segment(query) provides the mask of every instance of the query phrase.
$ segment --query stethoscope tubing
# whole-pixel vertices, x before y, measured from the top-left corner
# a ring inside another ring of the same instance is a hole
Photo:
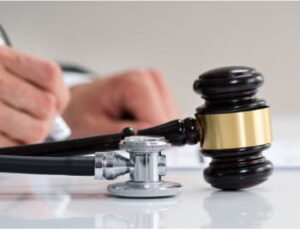
[[[23,156],[0,155],[0,173],[14,173],[37,174],[58,175],[81,176],[94,176],[95,158],[91,156],[73,157],[45,157]]]
[[[28,156],[41,156],[62,157],[66,156],[87,155],[92,154],[96,152],[108,151],[113,150],[117,150],[119,142],[122,140],[123,136],[120,134],[112,134],[110,135],[106,135],[75,139],[71,139],[62,141],[35,144],[19,146],[0,148],[0,155]]]

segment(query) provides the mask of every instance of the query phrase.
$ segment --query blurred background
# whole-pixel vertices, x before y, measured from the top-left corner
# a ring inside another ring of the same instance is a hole
[[[50,59],[80,64],[95,71],[104,76],[131,68],[157,68],[165,75],[172,89],[184,115],[190,116],[194,113],[196,106],[202,104],[202,99],[192,91],[192,83],[200,73],[213,68],[228,65],[241,65],[252,66],[264,74],[266,83],[258,96],[265,98],[272,107],[273,115],[300,115],[300,108],[298,99],[299,93],[300,75],[299,71],[300,59],[300,2],[0,2],[0,21],[7,29],[15,46],[19,49]]]

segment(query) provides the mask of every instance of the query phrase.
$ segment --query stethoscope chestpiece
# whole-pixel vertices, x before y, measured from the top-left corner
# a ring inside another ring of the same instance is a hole
[[[133,198],[154,198],[169,197],[177,195],[182,190],[182,185],[178,183],[164,181],[160,178],[166,175],[166,157],[161,152],[171,146],[164,137],[134,136],[129,136],[120,142],[120,148],[128,152],[130,156],[129,159],[122,156],[114,152],[103,154],[96,154],[96,166],[95,170],[96,178],[101,179],[113,179],[122,174],[130,173],[130,180],[125,182],[110,184],[107,189],[110,194],[120,197]]]

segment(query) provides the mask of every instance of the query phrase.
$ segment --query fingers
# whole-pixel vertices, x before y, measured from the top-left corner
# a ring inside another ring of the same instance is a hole
[[[3,147],[8,147],[20,145],[21,143],[18,141],[11,139],[3,133],[0,133],[0,146]]]
[[[41,59],[21,52],[7,47],[2,46],[0,49],[0,63],[4,66],[6,70],[19,77],[51,93],[56,97],[57,101],[57,108],[60,113],[63,110],[69,100],[69,92],[63,82],[59,66],[52,62]]]
[[[174,98],[168,85],[161,73],[156,70],[151,69],[149,72],[151,75],[156,84],[157,88],[161,95],[162,99],[162,103],[164,103],[165,110],[169,115],[170,119],[174,119],[179,118],[181,117],[180,113]]]
[[[39,142],[46,138],[47,135],[50,130],[53,118],[55,114],[52,114],[51,120],[39,120],[35,119],[28,115],[24,113],[19,112],[16,110],[3,103],[0,103],[0,122],[1,132],[10,138],[21,142],[25,144],[31,144]]]
[[[20,111],[24,111],[29,114],[37,118],[42,120],[46,120],[50,118],[56,111],[55,106],[56,108],[56,101],[54,96],[48,92],[40,90],[40,89],[30,84],[26,83],[21,79],[16,77],[10,73],[2,72],[0,75],[1,86],[0,87],[0,99],[7,104],[19,110]]]
[[[123,74],[116,79],[119,81],[119,87],[116,93],[120,93],[118,97],[120,98],[121,104],[121,108],[133,114],[134,117],[138,120],[150,123],[160,123],[165,121],[166,117],[163,106],[161,102],[161,97],[156,88],[152,80],[150,79],[148,74],[142,71],[132,71]]]
[[[178,117],[177,109],[175,105],[174,100],[171,96],[168,88],[165,83],[161,79],[162,77],[153,72],[147,71],[136,70],[125,73],[118,78],[120,87],[118,91],[121,93],[120,97],[122,98],[122,102],[123,108],[131,113],[139,120],[147,123],[158,124],[168,121],[173,118]]]
[[[11,145],[26,144],[32,144],[40,142],[44,140],[50,131],[55,116],[58,112],[62,112],[69,100],[69,91],[63,82],[60,69],[56,64],[15,50],[8,47],[0,47],[0,147]]]

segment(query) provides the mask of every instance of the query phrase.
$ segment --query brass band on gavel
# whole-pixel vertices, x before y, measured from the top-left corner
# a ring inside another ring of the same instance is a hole
[[[269,108],[264,108],[255,110],[239,112],[230,113],[214,114],[196,114],[196,117],[200,125],[202,135],[201,143],[202,149],[208,150],[231,149],[256,146],[271,143],[272,139],[271,128],[270,116],[270,112]]]

